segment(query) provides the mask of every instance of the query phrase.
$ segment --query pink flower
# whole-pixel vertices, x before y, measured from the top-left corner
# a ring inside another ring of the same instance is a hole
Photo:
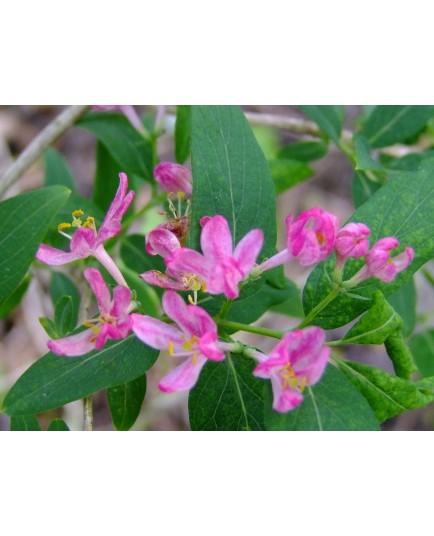
[[[260,273],[280,265],[296,257],[302,266],[309,266],[320,262],[329,256],[332,251],[335,244],[339,222],[337,217],[319,208],[314,208],[303,212],[294,220],[292,215],[288,215],[286,219],[286,236],[287,248],[269,259],[257,267],[258,273]]]
[[[84,223],[80,218],[84,213],[80,210],[74,211],[72,224],[67,223],[61,224],[57,227],[70,241],[70,251],[66,252],[44,244],[40,246],[35,256],[40,262],[50,265],[60,265],[72,262],[78,259],[93,256],[104,266],[119,284],[127,286],[124,278],[116,265],[104,248],[103,243],[121,232],[121,223],[122,217],[128,209],[134,197],[134,191],[130,191],[127,195],[128,181],[126,173],[120,173],[120,186],[99,230],[97,232],[93,217],[88,217]],[[63,233],[63,229],[77,228],[72,237]]]
[[[84,272],[84,276],[90,285],[96,297],[98,303],[100,314],[97,319],[83,324],[90,328],[77,334],[63,338],[49,341],[48,346],[51,351],[57,355],[76,356],[85,354],[95,349],[101,349],[108,339],[123,339],[131,332],[131,322],[129,311],[131,304],[131,290],[124,286],[116,286],[113,291],[113,300],[111,300],[110,292],[100,272],[94,268],[87,268]]]
[[[197,275],[185,272],[180,272],[167,268],[166,275],[157,270],[151,270],[140,274],[140,277],[149,284],[162,288],[185,291],[186,290],[192,290],[196,292],[202,288],[205,288],[205,282]],[[182,247],[175,234],[163,227],[166,223],[162,226],[158,226],[147,235],[146,242],[146,251],[152,255],[159,255],[164,258],[169,256]]]
[[[402,253],[392,258],[390,252],[395,248],[399,246],[399,241],[393,237],[386,237],[376,242],[370,251],[366,254],[366,265],[350,280],[345,283],[347,287],[353,286],[371,277],[375,277],[384,282],[391,282],[396,276],[396,275],[407,268],[414,257],[414,250],[410,247],[406,247]]]
[[[169,162],[162,162],[154,168],[154,176],[156,180],[165,191],[175,194],[182,193],[189,197],[192,192],[192,186],[191,184],[192,178],[190,170],[184,166],[180,164]]]
[[[204,365],[208,359],[215,361],[222,361],[225,357],[224,351],[227,345],[217,341],[217,327],[213,320],[206,311],[195,305],[186,305],[180,296],[172,291],[166,291],[162,302],[164,313],[178,325],[176,326],[167,324],[155,318],[138,314],[132,314],[132,328],[137,337],[145,343],[154,348],[161,350],[167,350],[172,357],[186,357],[185,361],[162,379],[159,385],[160,390],[170,393],[176,391],[188,390],[194,386]]]
[[[165,259],[166,265],[171,271],[195,274],[205,282],[207,293],[216,294],[224,293],[229,299],[236,299],[239,294],[238,284],[248,275],[254,266],[264,240],[263,233],[260,229],[255,229],[246,234],[233,251],[232,236],[227,220],[222,215],[217,215],[206,220],[201,233],[201,247],[203,254],[187,248],[178,249]]]
[[[324,347],[325,337],[324,331],[317,327],[309,327],[302,330],[297,330],[287,334],[283,338],[274,348],[268,357],[264,356],[258,352],[253,355],[261,361],[252,373],[259,378],[271,379],[273,394],[273,409],[282,413],[295,409],[303,400],[303,393],[305,386],[311,386],[318,382],[326,367],[330,353],[330,348]]]
[[[347,258],[358,258],[364,256],[367,252],[369,248],[369,242],[367,239],[370,233],[370,229],[365,225],[361,223],[350,223],[346,225],[338,232],[335,244],[335,248],[338,268],[341,268]]]

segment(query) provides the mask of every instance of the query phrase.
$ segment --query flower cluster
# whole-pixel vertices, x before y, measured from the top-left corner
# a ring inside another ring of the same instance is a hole
[[[48,341],[49,349],[59,355],[71,356],[84,354],[94,349],[101,349],[108,339],[123,339],[132,332],[144,343],[183,361],[161,380],[159,386],[162,391],[169,392],[191,389],[195,384],[206,361],[224,361],[227,352],[241,352],[259,362],[253,372],[256,377],[271,380],[274,399],[273,408],[280,413],[295,409],[302,402],[304,389],[319,382],[329,360],[330,350],[325,341],[325,333],[320,327],[312,326],[287,332],[268,355],[229,340],[219,340],[219,317],[214,318],[198,304],[199,292],[225,296],[229,303],[239,297],[241,287],[271,269],[290,261],[296,261],[303,267],[313,266],[335,253],[336,263],[332,277],[343,292],[372,277],[388,283],[412,261],[414,253],[410,246],[394,257],[390,253],[400,245],[395,237],[383,237],[370,248],[370,229],[363,223],[349,223],[340,229],[338,218],[318,207],[307,210],[298,216],[288,215],[286,219],[286,248],[269,259],[258,261],[264,241],[262,229],[252,229],[235,245],[230,226],[224,215],[215,215],[201,219],[200,253],[185,246],[189,230],[192,187],[190,170],[178,164],[163,161],[154,170],[156,181],[167,193],[171,217],[147,234],[144,246],[149,255],[163,257],[166,268],[165,273],[155,270],[142,273],[140,277],[149,284],[166,289],[162,301],[162,308],[169,322],[136,312],[131,291],[115,262],[104,247],[104,243],[121,232],[121,219],[132,203],[135,192],[128,192],[128,180],[124,173],[120,173],[120,187],[98,231],[93,217],[84,218],[81,210],[73,211],[71,223],[60,223],[58,231],[69,240],[69,251],[63,251],[42,243],[36,256],[39,261],[51,265],[59,265],[93,256],[102,264],[117,283],[112,297],[101,273],[96,268],[86,268],[84,275],[95,295],[99,309],[98,317],[83,321],[85,330],[61,339]],[[350,258],[364,258],[364,265],[350,280],[342,281],[343,268]],[[177,291],[188,291],[188,305]],[[177,207],[172,203],[175,196],[179,202]],[[187,208],[183,214],[183,202]]]

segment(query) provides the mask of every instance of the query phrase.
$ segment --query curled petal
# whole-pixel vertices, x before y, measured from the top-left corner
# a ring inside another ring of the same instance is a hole
[[[64,338],[48,341],[48,348],[57,355],[66,356],[77,356],[86,354],[95,349],[95,342],[94,344],[95,334],[90,328],[77,334],[69,336]]]
[[[183,391],[191,389],[196,383],[200,373],[207,360],[203,355],[197,354],[195,357],[193,356],[187,359],[163,378],[159,384],[159,389],[164,392],[169,393],[177,391]]]
[[[171,162],[162,162],[154,168],[154,177],[163,189],[170,193],[176,194],[181,192],[189,196],[192,194],[192,188],[191,181],[192,179],[190,170],[183,165]]]
[[[167,350],[170,343],[182,346],[184,340],[182,337],[182,332],[177,328],[152,317],[135,313],[130,315],[132,322],[132,329],[136,336],[146,344],[156,349],[163,350]]]
[[[412,261],[414,257],[414,252],[413,248],[409,247],[406,247],[404,252],[398,255],[393,258],[393,262],[395,265],[398,273],[406,269]]]
[[[303,402],[303,395],[297,390],[293,389],[283,388],[281,381],[277,378],[273,378],[271,379],[273,394],[273,404],[272,406],[274,410],[281,413],[285,413],[294,409],[298,406]]]
[[[85,258],[89,256],[94,254],[95,249],[97,248],[97,240],[94,231],[88,228],[82,228],[77,229],[72,237],[70,244],[70,250],[80,258]]]
[[[131,204],[134,197],[135,193],[132,189],[126,196],[126,192],[128,187],[128,179],[125,173],[119,173],[120,183],[114,199],[110,206],[99,230],[98,235],[98,242],[99,244],[118,234],[121,230],[121,220]]]
[[[80,258],[80,256],[73,252],[66,252],[50,246],[43,244],[41,244],[36,254],[37,260],[45,264],[50,265],[61,265],[69,263],[74,261]]]
[[[189,337],[196,336],[201,337],[205,332],[210,330],[216,332],[217,328],[214,322],[205,310],[197,306],[187,306],[182,298],[176,292],[170,291],[164,292],[162,303],[164,312],[174,321],[175,321],[184,333]]]
[[[147,235],[146,242],[146,249],[149,254],[154,255],[159,255],[164,258],[168,257],[171,254],[181,247],[181,245],[178,239],[175,234],[170,231],[166,229],[160,228],[156,228]]]
[[[106,283],[100,271],[94,268],[87,268],[84,272],[84,276],[87,281],[91,287],[96,297],[98,304],[100,310],[102,314],[108,314],[110,311],[111,299],[110,292]]]
[[[110,314],[114,317],[118,319],[123,319],[127,317],[128,313],[131,303],[131,291],[129,288],[122,286],[116,286],[113,291],[113,303],[112,308]]]
[[[159,271],[155,270],[151,270],[144,273],[139,276],[140,277],[149,284],[162,288],[176,290],[185,290],[184,284],[171,278]]]

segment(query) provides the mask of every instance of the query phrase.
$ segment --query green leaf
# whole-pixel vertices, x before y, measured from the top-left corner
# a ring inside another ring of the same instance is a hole
[[[107,343],[104,348],[79,357],[60,357],[50,352],[37,361],[21,376],[8,393],[3,402],[3,411],[9,415],[20,415],[32,413],[38,413],[54,409],[70,402],[90,395],[101,390],[134,380],[145,373],[154,363],[158,355],[158,351],[151,349],[131,335],[128,339]]]
[[[300,107],[304,113],[314,121],[315,121],[324,134],[330,138],[336,143],[338,143],[341,134],[342,126],[345,114],[345,107],[340,105],[332,106],[325,105],[313,106],[304,105]]]
[[[428,394],[419,390],[416,384],[389,374],[380,369],[366,365],[354,362],[339,360],[335,358],[340,369],[348,378],[360,391],[365,398],[366,398],[380,423],[404,412],[413,409],[424,407],[434,399],[434,395]]]
[[[39,322],[49,337],[53,339],[59,338],[60,336],[57,330],[53,321],[47,317],[39,317]]]
[[[389,173],[392,173],[402,171],[417,171],[425,160],[434,156],[434,150],[430,149],[421,153],[412,153],[405,156],[401,158],[390,158],[384,165],[388,170]],[[387,155],[382,155],[382,158],[385,159]]]
[[[287,290],[288,294],[286,299],[280,303],[272,306],[268,309],[272,312],[281,314],[292,317],[302,318],[304,317],[303,308],[302,304],[300,291],[296,284],[289,280],[287,280]]]
[[[77,193],[76,184],[70,168],[65,159],[58,151],[52,148],[48,148],[44,154],[45,180],[45,186],[49,186],[58,185],[68,187],[72,192]]]
[[[300,142],[292,143],[280,149],[277,155],[279,159],[290,159],[305,162],[311,162],[322,158],[327,154],[328,144],[322,141],[302,141]]]
[[[78,324],[78,316],[80,304],[80,295],[74,283],[65,275],[59,272],[53,272],[50,284],[50,293],[53,304],[56,304],[62,296],[67,296],[71,297],[72,301],[71,321],[72,329]]]
[[[381,292],[377,291],[373,295],[371,307],[362,317],[348,332],[344,337],[342,341],[346,344],[373,344],[377,345],[382,344],[394,333],[401,330],[403,326],[403,321],[384,297]]]
[[[11,417],[10,422],[10,431],[41,431],[41,428],[37,418],[35,415],[24,415],[18,416]]]
[[[280,159],[276,160],[273,160],[269,162],[270,171],[273,179],[277,196],[294,186],[312,176],[314,172],[310,167],[303,162],[287,159]]]
[[[191,110],[192,118],[192,161],[193,189],[192,204],[193,210],[190,237],[190,246],[197,249],[199,245],[199,239],[201,228],[199,223],[200,217],[220,214],[226,217],[232,232],[234,246],[252,229],[259,228],[264,231],[265,241],[261,254],[261,258],[269,257],[274,254],[276,241],[276,206],[273,183],[266,160],[241,109],[236,106],[193,106]]]
[[[397,313],[398,313],[403,320],[404,324],[402,332],[405,337],[409,337],[414,330],[416,323],[416,299],[417,299],[414,279],[412,278],[407,283],[394,293],[387,298],[389,302]]]
[[[320,382],[314,386],[306,389],[303,403],[296,409],[284,414],[272,410],[272,390],[270,384],[266,391],[265,414],[265,423],[267,430],[292,431],[314,431],[380,430],[377,420],[365,398],[360,393],[340,371],[332,366],[328,366]]]
[[[370,148],[368,143],[365,137],[357,133],[354,137],[356,156],[356,170],[362,170],[383,171],[382,165],[373,159],[370,153]]]
[[[55,307],[54,318],[54,323],[56,330],[60,337],[64,337],[65,336],[76,327],[73,321],[73,302],[71,296],[62,296],[57,302]]]
[[[190,154],[191,140],[191,106],[187,105],[179,105],[177,108],[177,112],[175,128],[175,154],[177,162],[183,164],[188,158]]]
[[[124,116],[119,114],[103,113],[96,112],[87,114],[84,118],[80,119],[77,124],[96,135],[98,139],[106,148],[113,158],[119,165],[119,170],[128,174],[135,174],[149,181],[153,179],[153,171],[154,163],[152,143],[136,130]]]
[[[29,285],[31,279],[29,274],[24,279],[8,298],[4,301],[0,307],[0,319],[3,319],[9,316],[10,313],[18,306],[22,299]]]
[[[375,291],[379,290],[386,296],[391,295],[408,282],[419,268],[434,256],[434,158],[426,161],[418,172],[404,173],[392,179],[373,195],[371,199],[356,211],[349,221],[366,223],[371,229],[371,245],[380,238],[387,236],[394,236],[400,241],[401,247],[410,246],[414,248],[415,256],[411,264],[390,283],[384,283],[375,278],[370,278],[351,290],[350,294],[341,294],[316,317],[315,324],[328,329],[342,326],[358,316],[370,306],[370,299]],[[330,293],[331,285],[328,276],[334,270],[335,258],[331,256],[311,273],[304,290],[303,300],[305,312],[308,313]],[[364,261],[357,259],[351,259],[347,262],[344,272],[344,280],[349,280],[361,267]]]
[[[49,426],[47,430],[48,431],[70,431],[70,430],[66,423],[61,419],[57,418],[52,421]]]
[[[213,430],[226,431],[249,430],[264,430],[263,419],[263,390],[264,386],[263,381],[253,376],[252,372],[255,366],[255,361],[227,354],[226,360],[219,362],[208,361],[202,371],[198,382],[189,394],[189,411],[191,430]]]
[[[434,376],[434,329],[430,328],[423,331],[410,339],[410,348],[416,362],[418,368],[422,376],[425,378]]]
[[[109,407],[114,426],[120,431],[127,431],[134,425],[140,412],[141,408],[146,392],[147,383],[146,380],[146,375],[142,375],[133,381],[109,388],[107,391]]]
[[[392,334],[385,342],[386,351],[393,364],[394,370],[397,376],[406,379],[410,379],[411,374],[417,371],[412,355],[401,334]]]
[[[114,198],[119,185],[119,174],[122,170],[118,162],[114,159],[109,151],[101,141],[98,141],[96,145],[96,164],[94,180],[93,199],[94,203],[105,213],[108,209]]]
[[[369,143],[372,147],[384,147],[399,142],[403,142],[408,138],[419,132],[434,114],[434,107],[417,105],[413,106],[395,106],[376,106],[369,116],[368,120],[362,129],[362,133],[367,139]]]
[[[373,182],[370,178],[369,179],[364,171],[358,171],[353,174],[351,187],[352,199],[355,206],[357,208],[364,204],[382,185],[380,182]]]
[[[0,308],[18,286],[26,274],[45,233],[57,211],[65,204],[70,192],[66,188],[59,186],[50,187],[34,190],[6,200],[0,203],[0,248],[1,252],[0,265]]]

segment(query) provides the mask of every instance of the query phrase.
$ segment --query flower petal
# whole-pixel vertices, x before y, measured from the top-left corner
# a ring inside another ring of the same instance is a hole
[[[166,266],[172,271],[196,274],[202,277],[206,280],[212,268],[211,264],[204,256],[197,252],[188,248],[181,248],[176,251],[166,258],[165,261]]]
[[[187,306],[182,298],[175,292],[169,290],[164,293],[162,301],[163,310],[172,320],[176,322],[182,331],[190,338],[193,336],[201,337],[204,333],[202,331],[203,327],[207,325],[207,313],[198,306]],[[215,325],[211,318],[209,319],[215,327]]]
[[[80,258],[76,253],[72,252],[66,252],[50,246],[43,244],[41,244],[36,254],[36,259],[41,262],[48,265],[61,265],[69,263],[74,261]]]
[[[181,247],[180,243],[177,237],[170,231],[166,229],[160,228],[156,228],[149,233],[146,238],[146,250],[149,254],[154,255],[159,255],[164,258],[168,257],[168,256]]]
[[[185,290],[185,286],[180,282],[174,280],[157,270],[151,270],[139,275],[139,277],[149,284],[162,288],[176,290]]]
[[[132,189],[126,196],[126,192],[128,187],[128,179],[125,173],[119,173],[120,185],[98,232],[98,245],[121,232],[121,220],[126,211],[127,211],[133,200],[135,193]]]
[[[274,378],[274,376],[271,380],[273,393],[273,409],[281,413],[285,413],[294,409],[302,403],[303,399],[303,395],[296,389],[284,388],[279,378]]]
[[[161,350],[168,350],[170,342],[171,343],[182,346],[184,340],[181,336],[182,334],[179,329],[163,322],[150,316],[134,313],[130,315],[132,322],[132,329],[136,336],[146,344],[154,348]]]
[[[94,250],[96,249],[97,245],[97,240],[94,231],[88,228],[82,228],[77,229],[72,237],[70,244],[70,250],[80,258],[85,258],[94,254]]]
[[[254,229],[246,234],[238,244],[235,249],[233,256],[237,262],[240,269],[243,273],[243,277],[245,277],[249,274],[256,262],[256,260],[263,245],[264,235],[261,229]]]
[[[90,341],[95,339],[95,334],[90,328],[77,334],[69,336],[64,338],[48,341],[48,349],[57,355],[70,356],[76,356],[83,355],[95,349],[95,343]]]
[[[91,287],[96,297],[98,304],[100,310],[102,314],[109,314],[110,310],[111,301],[111,297],[110,292],[106,283],[100,271],[94,268],[87,268],[84,272],[84,276],[87,281]]]
[[[201,353],[205,355],[209,359],[216,361],[220,361],[225,359],[225,354],[219,347],[218,338],[217,333],[209,331],[205,335],[200,338],[199,342],[199,346]]]
[[[223,258],[232,256],[232,235],[227,221],[222,215],[217,215],[212,217],[207,221],[202,230],[200,239],[202,252],[209,261],[216,262]]]
[[[191,389],[196,383],[200,373],[207,360],[202,354],[197,354],[195,363],[193,365],[193,356],[188,358],[180,365],[174,369],[161,380],[159,384],[159,389],[164,392],[169,393],[177,391],[183,391]]]
[[[112,308],[110,314],[117,319],[123,319],[128,316],[129,308],[131,304],[131,290],[124,286],[116,286],[113,291],[113,303]]]

